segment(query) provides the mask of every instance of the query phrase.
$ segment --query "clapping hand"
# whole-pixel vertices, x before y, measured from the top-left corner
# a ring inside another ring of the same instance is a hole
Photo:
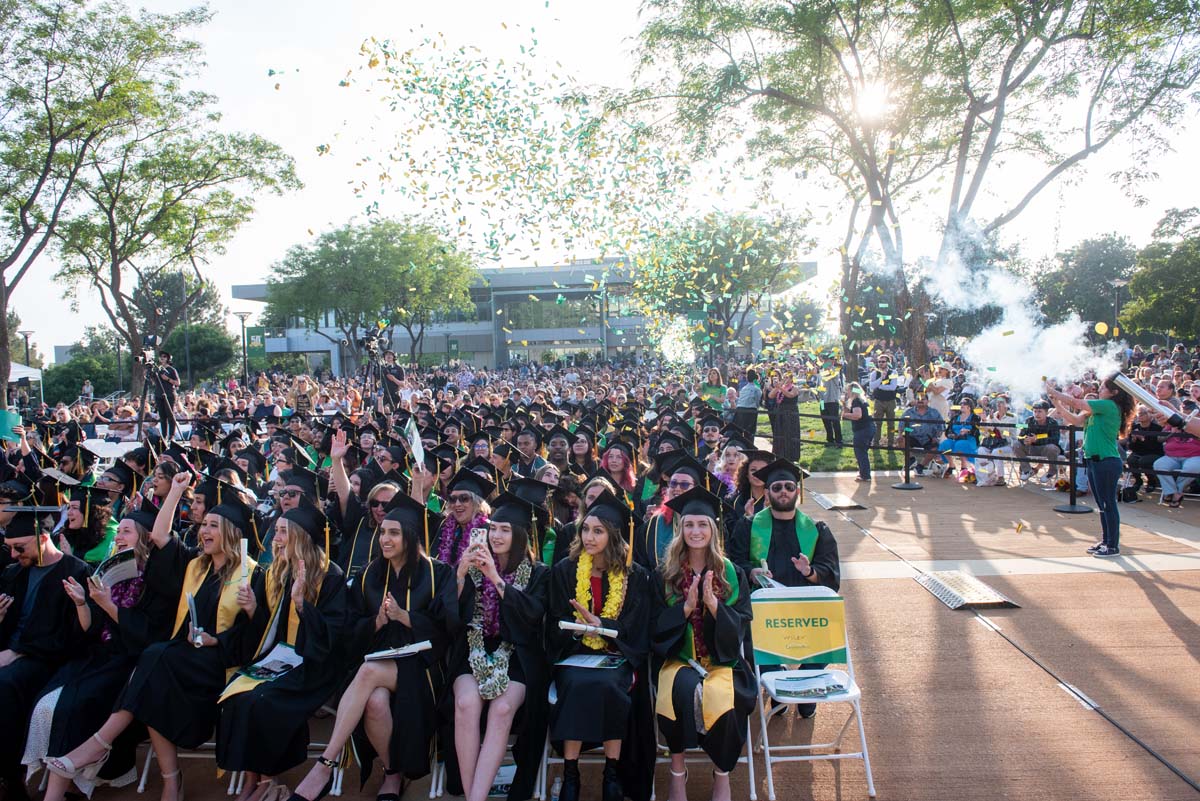
[[[584,624],[595,627],[601,626],[601,619],[596,615],[592,613],[575,599],[570,599],[570,603],[573,608]]]
[[[306,570],[304,560],[300,559],[294,571],[291,593],[292,601],[298,613],[299,613],[303,606],[305,601],[304,594],[306,578]]]
[[[72,601],[77,606],[83,606],[86,602],[86,592],[74,577],[67,577],[62,583],[65,591]],[[6,597],[11,604],[11,598]]]
[[[697,605],[699,597],[699,593],[700,581],[696,580],[691,582],[685,597],[684,606],[684,614],[685,618],[690,617],[694,611]]]
[[[796,570],[803,576],[807,578],[811,577],[810,573],[813,569],[809,560],[802,552],[798,557],[793,557],[791,560]]]
[[[711,570],[705,573],[703,580],[703,595],[704,605],[711,615],[715,616],[718,607],[719,601],[716,594],[714,580],[714,574]],[[693,582],[694,587],[697,582]]]

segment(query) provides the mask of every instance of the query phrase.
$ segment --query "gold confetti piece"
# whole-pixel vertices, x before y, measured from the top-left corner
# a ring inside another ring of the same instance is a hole
[[[1009,330],[1002,333],[1002,336],[1011,336],[1015,334],[1015,330]]]
[[[1020,534],[1024,528],[1024,524],[1022,523],[1018,523],[1016,527],[1016,534]]]

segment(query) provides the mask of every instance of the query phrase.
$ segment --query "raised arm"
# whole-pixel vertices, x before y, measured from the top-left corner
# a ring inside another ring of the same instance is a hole
[[[157,549],[163,547],[171,540],[174,517],[180,499],[190,484],[191,474],[185,470],[178,473],[172,478],[171,486],[156,517],[154,527],[150,535],[151,540]]]
[[[339,504],[342,514],[346,514],[348,501],[352,493],[352,489],[345,468],[343,459],[348,450],[346,430],[339,429],[333,437],[330,449],[331,468],[330,477],[339,500]]]

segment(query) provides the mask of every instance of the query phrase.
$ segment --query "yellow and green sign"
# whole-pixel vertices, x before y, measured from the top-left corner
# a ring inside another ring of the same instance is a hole
[[[753,614],[752,629],[755,661],[760,665],[771,665],[813,663],[846,663],[846,650],[844,600],[839,596],[807,599],[752,599]]]

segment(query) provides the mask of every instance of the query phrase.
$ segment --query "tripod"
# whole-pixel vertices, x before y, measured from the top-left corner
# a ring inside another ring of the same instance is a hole
[[[146,402],[149,394],[150,384],[149,380],[144,380],[139,405],[136,433],[136,441],[141,441],[146,408]],[[157,387],[156,397],[160,396],[165,398],[167,394],[163,386],[158,366],[146,361],[145,370],[147,378],[152,377]],[[173,406],[164,403],[164,409],[171,422],[172,440],[179,429],[178,421],[175,417]]]

